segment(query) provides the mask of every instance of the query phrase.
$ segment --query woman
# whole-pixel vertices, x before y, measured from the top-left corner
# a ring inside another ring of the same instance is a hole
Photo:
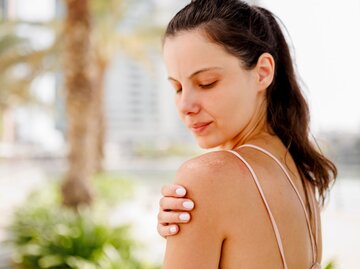
[[[297,81],[287,43],[275,18],[268,10],[236,0],[199,0],[192,2],[175,15],[167,27],[163,48],[168,77],[176,92],[176,106],[183,122],[193,133],[200,147],[220,149],[187,161],[177,172],[176,185],[164,187],[159,216],[159,233],[168,238],[163,268],[197,268],[320,268],[322,250],[318,200],[323,203],[327,191],[337,172],[333,163],[317,151],[309,139],[309,110]],[[187,211],[193,209],[191,222],[176,236],[167,236],[179,232],[178,223],[190,222],[190,215]]]

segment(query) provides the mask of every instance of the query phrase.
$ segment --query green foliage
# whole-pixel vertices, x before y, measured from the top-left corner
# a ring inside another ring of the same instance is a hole
[[[329,261],[324,268],[325,269],[335,269],[336,267],[334,261]]]
[[[42,268],[57,269],[149,269],[161,268],[144,264],[134,254],[140,245],[131,238],[129,231],[130,226],[126,225],[113,227],[108,224],[108,212],[103,210],[103,206],[96,205],[92,208],[86,208],[80,209],[76,212],[60,205],[58,184],[51,184],[50,186],[31,194],[23,206],[15,212],[14,218],[9,230],[11,237],[8,242],[14,247],[15,253],[13,260],[14,264],[24,269],[38,269]],[[119,190],[120,186],[127,186],[125,191],[119,192],[119,197],[127,197],[130,184],[121,180],[117,181],[109,175],[101,175],[94,181],[99,188],[98,195],[103,205],[108,202],[114,203],[115,199],[114,192]],[[112,195],[109,201],[102,195]],[[110,189],[112,184],[114,188]]]

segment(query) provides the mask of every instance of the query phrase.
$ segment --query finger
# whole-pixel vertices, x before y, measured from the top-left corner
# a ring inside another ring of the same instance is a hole
[[[190,213],[186,212],[172,212],[160,211],[158,215],[158,223],[161,224],[171,224],[182,223],[186,223],[190,221],[191,217]]]
[[[164,185],[162,188],[161,192],[163,196],[170,197],[181,197],[185,196],[186,192],[186,190],[183,186],[175,184],[172,184],[168,185]]]
[[[177,225],[166,225],[158,224],[157,228],[158,232],[162,237],[166,238],[167,236],[171,236],[177,234],[179,231],[179,226]]]
[[[192,200],[188,199],[177,198],[169,197],[162,197],[160,200],[159,205],[160,203],[160,208],[163,210],[180,211],[184,210],[185,211],[191,211],[194,207],[194,203]]]

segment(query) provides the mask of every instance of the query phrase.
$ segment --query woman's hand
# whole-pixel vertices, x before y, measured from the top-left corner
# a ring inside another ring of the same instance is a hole
[[[177,234],[179,232],[179,228],[178,223],[186,223],[190,221],[191,217],[190,212],[194,207],[194,203],[191,199],[184,198],[186,194],[186,190],[183,186],[172,184],[172,185],[164,185],[161,191],[163,196],[160,200],[160,207],[158,217],[158,224],[157,228],[160,235],[165,238],[169,236]]]

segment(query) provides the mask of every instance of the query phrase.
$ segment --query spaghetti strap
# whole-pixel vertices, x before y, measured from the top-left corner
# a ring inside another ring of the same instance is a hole
[[[316,250],[317,248],[317,243],[319,239],[318,232],[318,223],[317,219],[318,211],[318,206],[319,206],[315,198],[315,196],[310,188],[309,183],[310,185],[310,183],[306,181],[305,184],[306,188],[308,189],[308,193],[310,193],[310,198],[312,206],[312,209],[314,213],[315,234],[315,240]]]
[[[318,247],[317,243],[319,242],[318,233],[318,223],[317,219],[318,211],[318,205],[314,194],[310,188],[309,185],[310,183],[306,181],[305,184],[305,186],[308,190],[309,195],[312,202],[312,209],[314,213],[315,233],[315,252],[314,254],[316,259],[317,251],[317,247]],[[310,269],[320,269],[320,263],[319,265],[316,261],[313,265],[314,266]]]
[[[263,190],[258,179],[258,178],[253,169],[250,165],[240,154],[235,151],[231,150],[227,150],[236,156],[246,165],[250,172],[254,180],[260,194],[265,206],[271,221],[274,230],[280,253],[283,264],[284,269],[288,269],[288,268],[285,257],[284,250],[279,230],[276,222],[269,205],[267,201]]]
[[[320,268],[320,266],[317,262],[317,250],[318,234],[317,229],[318,231],[318,224],[316,219],[317,213],[317,208],[315,202],[315,197],[313,197],[311,190],[310,193],[311,199],[315,214],[315,240],[313,233],[308,214],[304,203],[300,195],[300,194],[292,180],[289,174],[281,162],[272,154],[268,151],[262,148],[252,144],[245,144],[241,146],[238,148],[250,147],[262,152],[272,158],[279,166],[283,171],[296,194],[303,209],[309,233],[311,244],[313,256],[313,264],[311,268],[313,269]],[[305,191],[310,192],[307,185],[309,184],[305,183],[306,189]],[[230,152],[236,153],[240,156],[241,155],[234,151]]]

